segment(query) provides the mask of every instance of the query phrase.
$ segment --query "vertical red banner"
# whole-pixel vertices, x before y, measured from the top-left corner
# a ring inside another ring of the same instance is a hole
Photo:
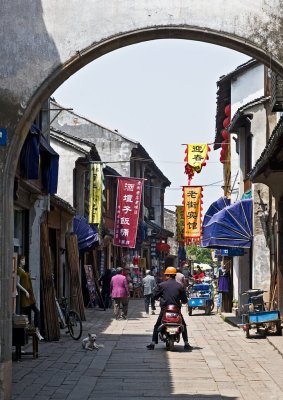
[[[119,246],[133,248],[135,247],[136,241],[138,223],[142,190],[143,186],[143,180],[138,178],[130,178],[118,177],[118,182],[116,208],[114,234],[114,245]]]

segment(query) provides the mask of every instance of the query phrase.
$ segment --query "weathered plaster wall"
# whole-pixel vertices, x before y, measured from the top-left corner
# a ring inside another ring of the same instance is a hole
[[[253,278],[252,287],[257,288],[261,288],[269,292],[270,274],[270,232],[268,222],[269,224],[269,189],[267,186],[260,184],[254,184],[253,189],[254,207],[253,212],[254,220],[253,261]]]
[[[137,147],[138,143],[129,139],[128,139],[116,132],[99,125],[87,119],[76,114],[65,111],[62,111],[52,123],[52,127],[65,132],[71,135],[88,141],[95,144],[97,150],[102,160],[123,176],[130,176],[130,161],[132,149]]]
[[[253,224],[254,228],[253,251],[253,269],[252,284],[254,288],[258,287],[268,291],[269,290],[270,274],[270,232],[268,215],[269,217],[269,187],[263,184],[253,184],[252,189],[252,196],[254,200],[253,207]],[[251,108],[250,110],[253,114],[253,118],[251,121],[251,132],[253,135],[253,140],[252,166],[254,166],[266,145],[267,140],[266,138],[267,120],[265,107],[263,104]]]
[[[11,270],[13,227],[13,179],[18,156],[28,130],[43,101],[47,99],[61,83],[84,65],[108,52],[126,45],[159,38],[180,38],[204,41],[229,47],[259,59],[283,75],[282,27],[283,9],[282,0],[229,0],[214,0],[212,8],[210,0],[118,0],[87,0],[83,2],[76,0],[47,0],[24,2],[17,0],[1,2],[0,29],[1,44],[0,51],[1,60],[0,67],[1,84],[0,93],[0,126],[8,128],[8,145],[0,148],[0,256],[1,274],[0,309],[1,364],[0,375],[0,399],[10,399],[11,375],[11,334],[10,330],[11,318]]]

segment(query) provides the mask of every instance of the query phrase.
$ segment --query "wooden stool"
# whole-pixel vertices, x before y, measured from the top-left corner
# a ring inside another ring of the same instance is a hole
[[[16,350],[15,355],[15,361],[20,360],[22,356],[28,355],[32,355],[34,359],[38,358],[38,344],[39,340],[35,330],[31,330],[24,328],[20,329],[13,329],[13,346],[14,344]],[[28,342],[27,338],[32,336],[32,352],[23,352],[22,350],[22,346],[25,346]]]
[[[33,355],[33,359],[38,358],[38,344],[39,340],[37,335],[35,331],[28,331],[27,334],[30,337],[32,337],[32,352],[26,352],[25,354],[29,355]]]

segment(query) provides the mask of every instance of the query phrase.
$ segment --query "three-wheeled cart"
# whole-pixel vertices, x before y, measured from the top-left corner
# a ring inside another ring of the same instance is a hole
[[[277,335],[282,335],[282,330],[281,323],[280,314],[279,310],[272,310],[270,311],[257,311],[253,312],[249,311],[248,313],[243,315],[242,322],[241,326],[246,333],[246,337],[249,338],[251,337],[250,330],[255,329],[257,333],[260,333],[266,335],[270,332],[274,330]]]
[[[241,294],[249,296],[248,300],[248,304],[244,305],[244,312],[242,315],[242,323],[238,326],[242,327],[246,334],[247,339],[251,337],[250,329],[254,329],[259,334],[267,335],[269,332],[273,332],[278,335],[282,336],[282,331],[280,314],[280,310],[266,310],[266,303],[264,303],[263,296],[264,291],[260,289],[251,289]]]
[[[188,313],[191,317],[193,309],[199,309],[204,310],[206,315],[210,314],[214,307],[214,289],[212,283],[197,283],[192,285],[189,289],[188,294]]]

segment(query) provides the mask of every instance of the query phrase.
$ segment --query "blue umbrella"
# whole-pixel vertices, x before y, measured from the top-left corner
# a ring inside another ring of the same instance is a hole
[[[218,248],[231,248],[235,247],[240,248],[250,248],[252,243],[253,236],[252,217],[252,199],[243,199],[245,200],[240,200],[218,212],[214,214],[203,228],[201,247]]]

